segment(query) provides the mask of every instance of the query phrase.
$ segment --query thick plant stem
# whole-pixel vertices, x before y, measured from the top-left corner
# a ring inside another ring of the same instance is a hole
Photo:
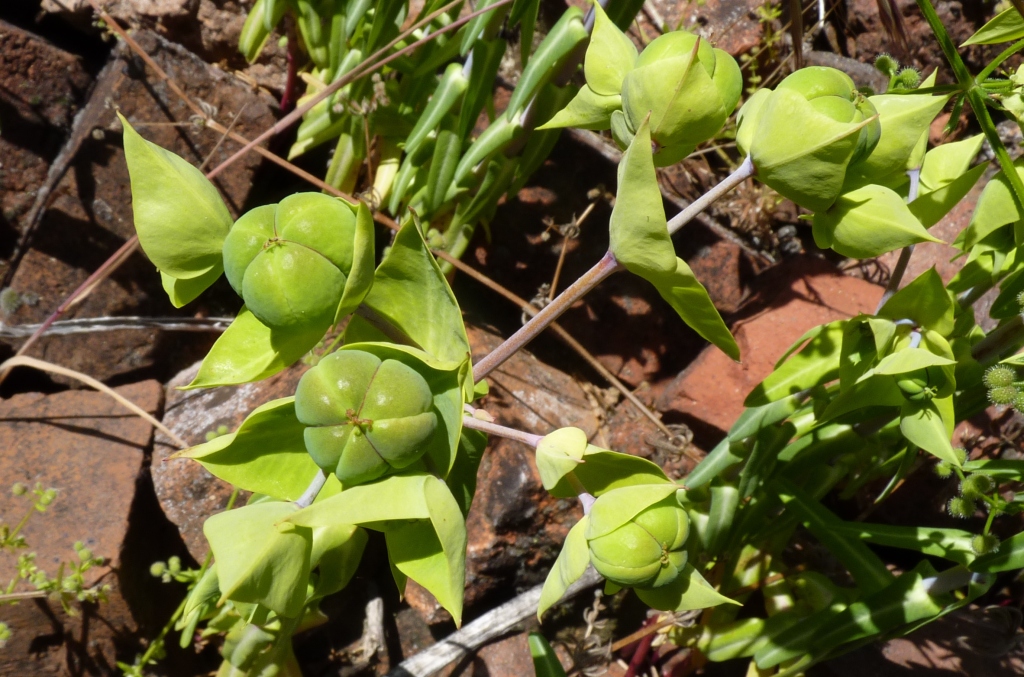
[[[599,262],[567,288],[548,305],[539,312],[521,328],[473,367],[474,379],[479,380],[488,375],[531,341],[552,322],[558,318],[576,302],[613,273],[623,269],[611,252],[607,252]]]
[[[470,415],[463,416],[463,426],[489,434],[521,442],[535,449],[543,437],[480,419],[474,417]]]
[[[327,476],[321,468],[308,487],[302,495],[294,503],[301,509],[311,505],[327,481]]]
[[[738,185],[755,174],[756,171],[749,154],[740,165],[728,176],[702,196],[693,202],[678,214],[668,221],[668,232],[672,235],[712,204]]]

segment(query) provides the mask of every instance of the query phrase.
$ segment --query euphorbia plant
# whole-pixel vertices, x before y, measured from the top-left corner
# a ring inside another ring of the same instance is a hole
[[[687,32],[668,33],[639,53],[596,5],[595,29],[582,69],[588,83],[551,124],[610,128],[624,148],[607,255],[520,330],[475,365],[455,297],[415,222],[405,222],[375,270],[370,208],[318,195],[301,195],[249,212],[233,224],[211,185],[195,169],[124,128],[141,244],[163,275],[172,301],[185,304],[225,272],[247,305],[210,352],[190,388],[256,381],[289,366],[347,319],[339,338],[301,379],[296,395],[259,406],[236,431],[183,452],[220,478],[254,494],[247,505],[210,518],[204,528],[216,561],[190,594],[180,625],[190,634],[205,619],[209,632],[226,632],[224,674],[295,670],[289,636],[311,622],[319,599],[345,586],[361,556],[367,529],[383,532],[397,586],[414,578],[461,622],[467,515],[486,432],[533,446],[543,486],[556,497],[578,497],[583,515],[568,536],[542,591],[541,614],[591,565],[606,579],[609,591],[629,587],[647,604],[667,612],[709,608],[700,627],[675,629],[671,638],[714,661],[752,657],[756,669],[790,675],[874,637],[905,633],[986,593],[996,572],[1024,566],[1024,534],[999,542],[992,529],[996,515],[1020,511],[1022,502],[1000,489],[1024,480],[1024,463],[967,458],[950,444],[954,425],[993,401],[1018,403],[1020,385],[1010,356],[1024,341],[1017,300],[1024,282],[1014,229],[1024,216],[1024,188],[989,119],[983,93],[1004,86],[970,78],[945,89],[898,73],[890,58],[879,65],[892,71],[890,92],[866,97],[835,69],[811,68],[794,72],[773,91],[755,92],[739,114],[738,143],[749,154],[723,182],[670,222],[664,216],[655,168],[715,135],[738,103],[739,73],[730,57]],[[521,431],[502,426],[471,404],[486,392],[486,376],[603,279],[624,269],[649,281],[691,327],[735,359],[739,349],[700,283],[674,250],[670,236],[715,199],[752,175],[813,212],[814,239],[846,256],[872,256],[933,239],[927,230],[965,196],[985,169],[971,168],[981,137],[927,149],[927,131],[948,95],[969,100],[1005,172],[987,185],[969,228],[957,240],[969,262],[948,285],[931,269],[897,292],[897,275],[876,312],[813,328],[798,340],[747,398],[747,409],[724,438],[688,476],[676,482],[650,461],[592,446],[581,430]],[[961,481],[960,496],[948,506],[959,517],[984,508],[989,517],[982,532],[930,527],[847,522],[820,502],[831,490],[845,497],[882,481],[881,501],[923,462]],[[783,555],[801,523],[848,569],[852,585],[793,568]],[[975,322],[971,303],[1003,280],[1003,293],[993,309],[1001,325],[987,334]],[[870,544],[910,550],[918,564],[904,570],[888,568]],[[963,66],[926,0],[920,2],[959,78]]]

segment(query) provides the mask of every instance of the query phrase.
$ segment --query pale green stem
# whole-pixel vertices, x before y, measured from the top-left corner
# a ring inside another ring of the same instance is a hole
[[[533,448],[537,447],[543,436],[528,433],[467,415],[463,417],[463,427],[476,430],[489,434],[521,442]]]

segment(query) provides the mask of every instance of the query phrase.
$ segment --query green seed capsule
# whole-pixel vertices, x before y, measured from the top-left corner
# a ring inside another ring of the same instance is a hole
[[[974,552],[979,555],[984,555],[997,551],[1000,545],[1000,540],[994,534],[976,535],[971,541],[971,547]]]
[[[947,383],[947,379],[943,370],[937,366],[931,366],[896,376],[897,385],[909,401],[916,402],[924,402],[940,396]]]
[[[277,205],[259,207],[247,213],[234,224],[225,241],[223,250],[225,271],[229,282],[257,318],[269,327],[285,327],[332,320],[353,264],[353,240],[355,232],[355,215],[353,209],[342,201],[317,193],[304,193],[290,196]]]
[[[987,370],[983,378],[984,384],[989,388],[994,388],[1012,386],[1016,378],[1016,373],[1013,368],[1005,365],[996,365]]]
[[[675,580],[687,562],[687,552],[683,548],[689,533],[689,524],[687,515],[673,496],[648,507],[628,522],[611,532],[589,540],[591,560],[596,570],[608,580],[624,586],[659,587]]]
[[[308,427],[304,433],[306,447],[315,462],[327,472],[334,472],[344,484],[350,485],[375,479],[395,469],[404,468],[418,460],[426,449],[425,442],[434,434],[437,424],[430,388],[422,376],[404,363],[391,359],[382,359],[361,350],[342,350],[325,357],[302,377],[296,391],[295,405],[297,418]]]

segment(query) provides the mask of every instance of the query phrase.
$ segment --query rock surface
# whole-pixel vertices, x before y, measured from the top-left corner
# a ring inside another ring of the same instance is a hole
[[[33,513],[21,532],[28,546],[23,552],[36,552],[36,564],[54,578],[62,562],[78,560],[72,545],[79,540],[106,563],[86,573],[86,585],[110,584],[109,601],[85,607],[80,617],[65,616],[58,603],[47,600],[27,600],[16,605],[0,607],[0,619],[9,624],[13,636],[0,654],[0,674],[15,675],[56,674],[107,674],[139,625],[129,607],[131,579],[125,548],[137,499],[136,489],[152,433],[151,426],[106,395],[90,391],[69,391],[51,395],[21,394],[0,403],[0,447],[8,452],[0,455],[0,514],[7,525],[14,527],[30,507],[29,496],[13,497],[9,486],[18,481],[31,489],[36,483],[57,489],[57,497],[45,513]],[[147,411],[157,413],[163,396],[159,382],[148,381],[118,388],[118,392]],[[0,577],[4,586],[17,575],[17,554],[9,552],[0,553]],[[24,580],[15,587],[15,591],[33,590]]]
[[[775,362],[795,340],[811,327],[864,312],[873,314],[883,288],[860,279],[842,275],[829,264],[814,258],[794,259],[762,276],[757,283],[762,295],[747,306],[731,327],[742,354],[738,364],[713,347],[706,348],[694,362],[667,385],[655,404],[657,410],[666,413],[665,420],[684,422],[692,428],[700,447],[709,448],[728,429],[743,410],[743,399],[774,367]]]
[[[211,153],[214,165],[239,148],[228,139],[214,152],[220,135],[190,123],[192,113],[164,82],[159,81],[121,46],[101,73],[89,101],[76,122],[74,137],[81,141],[72,167],[54,188],[51,202],[10,284],[20,297],[39,300],[33,305],[25,303],[6,319],[12,324],[41,322],[134,232],[129,179],[121,147],[121,127],[115,115],[115,107],[136,126],[143,136],[198,165]],[[142,374],[165,380],[203,354],[215,337],[198,334],[162,334],[153,329],[45,338],[37,349],[44,358],[103,379],[137,380]],[[194,99],[204,102],[226,126],[237,116],[236,131],[252,137],[273,123],[272,98],[254,92],[222,71],[148,32],[135,35],[142,46]],[[68,316],[73,317],[124,315],[163,316],[189,314],[233,315],[240,302],[223,279],[187,310],[175,311],[167,299],[155,270],[141,252],[137,252]],[[252,153],[216,179],[231,212],[239,214],[248,199],[260,158]]]

